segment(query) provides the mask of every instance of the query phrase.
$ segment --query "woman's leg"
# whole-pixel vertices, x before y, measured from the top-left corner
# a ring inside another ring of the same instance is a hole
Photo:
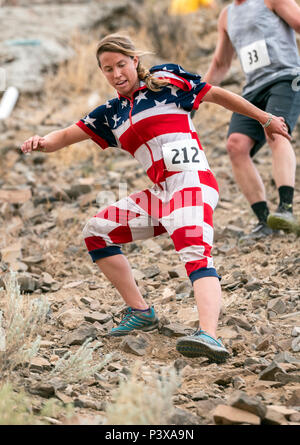
[[[99,268],[111,283],[116,287],[128,307],[129,306],[134,309],[138,309],[143,310],[148,308],[149,306],[143,298],[138,288],[133,275],[130,264],[125,256],[121,254],[103,258],[95,261]]]
[[[149,307],[143,298],[137,286],[129,263],[126,257],[122,254],[120,245],[137,240],[146,239],[164,233],[165,229],[157,222],[151,219],[147,213],[135,205],[136,200],[147,200],[147,195],[143,191],[121,200],[101,211],[94,217],[89,220],[83,231],[83,235],[88,249],[93,261],[97,264],[100,270],[117,289],[127,305],[134,309],[144,310]]]
[[[215,338],[217,337],[217,330],[218,322],[221,306],[221,286],[218,277],[204,277],[197,280],[193,283],[194,290],[194,294],[197,306],[199,317],[199,328],[205,331],[210,335]]]

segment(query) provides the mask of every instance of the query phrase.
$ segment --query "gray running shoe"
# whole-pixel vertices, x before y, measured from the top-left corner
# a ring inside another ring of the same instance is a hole
[[[259,240],[274,234],[275,233],[273,229],[267,225],[267,223],[260,221],[252,230],[249,234],[245,235],[240,238],[240,241],[251,240]]]
[[[207,334],[206,332],[200,329],[191,335],[182,337],[178,339],[176,346],[176,350],[185,356],[190,357],[206,357],[212,361],[219,363],[224,362],[230,355],[228,351],[224,346],[221,341],[221,339],[216,339]]]
[[[291,232],[295,233],[300,237],[300,224],[297,220],[293,214],[288,208],[293,206],[284,205],[286,206],[279,206],[276,212],[269,214],[267,221],[269,228],[276,230],[282,230],[289,233]]]

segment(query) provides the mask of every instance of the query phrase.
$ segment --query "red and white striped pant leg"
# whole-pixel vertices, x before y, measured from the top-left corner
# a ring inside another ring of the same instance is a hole
[[[213,213],[218,201],[218,185],[212,173],[208,172],[184,172],[167,179],[167,188],[170,194],[169,211],[166,210],[160,221],[167,230],[173,240],[175,248],[185,265],[187,273],[192,282],[199,278],[207,276],[212,276],[219,277],[214,267],[211,255],[211,251],[213,243]]]
[[[145,191],[134,194],[134,200],[129,196],[104,209],[88,221],[83,230],[83,234],[86,245],[93,261],[118,254],[122,254],[121,245],[132,241],[145,239],[153,237],[165,232],[165,228],[157,221],[151,218],[148,213],[136,205],[136,200],[145,202],[146,198]]]

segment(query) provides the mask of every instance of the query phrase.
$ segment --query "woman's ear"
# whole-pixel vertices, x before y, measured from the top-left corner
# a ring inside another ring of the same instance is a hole
[[[133,59],[134,64],[135,68],[137,68],[139,63],[139,57],[138,56],[134,56]]]

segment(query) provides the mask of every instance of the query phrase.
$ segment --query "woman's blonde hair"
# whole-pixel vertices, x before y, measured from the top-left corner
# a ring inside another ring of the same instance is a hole
[[[140,57],[147,54],[151,54],[150,52],[140,51],[136,49],[132,41],[129,37],[116,34],[110,34],[102,39],[99,43],[97,48],[96,55],[99,67],[101,68],[100,59],[100,55],[105,52],[115,52],[123,54],[132,58],[136,56]],[[160,91],[162,87],[169,85],[169,80],[159,79],[152,75],[149,70],[142,65],[140,60],[138,61],[137,70],[138,78],[143,81],[150,90],[155,91]]]

